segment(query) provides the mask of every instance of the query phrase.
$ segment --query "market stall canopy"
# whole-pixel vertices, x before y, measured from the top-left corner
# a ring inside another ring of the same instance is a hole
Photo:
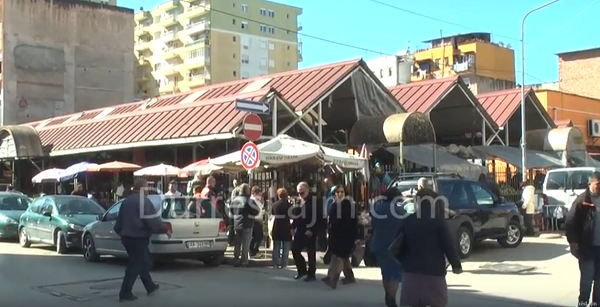
[[[32,178],[32,183],[53,182],[58,182],[61,174],[64,170],[65,169],[51,168],[53,169],[49,169],[42,171],[36,175]]]
[[[222,167],[213,164],[210,159],[205,159],[193,163],[181,169],[179,176],[186,176],[190,174],[191,173],[198,173],[202,175],[207,175],[214,171],[216,171],[222,169]]]
[[[497,159],[502,160],[510,164],[517,166],[521,165],[521,150],[518,148],[499,145],[494,145],[490,146],[480,146],[470,147],[470,152],[479,159]],[[527,166],[529,168],[545,168],[562,167],[563,165],[562,161],[556,157],[544,152],[531,150],[526,150]]]
[[[527,149],[542,151],[586,151],[586,147],[583,135],[580,129],[575,127],[560,127],[562,128],[547,129],[528,131],[526,135],[527,145]]]
[[[261,166],[275,167],[293,163],[334,164],[343,169],[357,170],[363,168],[366,162],[365,160],[334,149],[303,141],[293,138],[287,135],[280,135],[266,142],[257,145],[260,155]],[[241,155],[240,150],[232,153],[210,160],[212,164],[222,167],[229,168],[241,168]]]
[[[486,172],[485,168],[482,166],[474,164],[453,155],[449,153],[445,150],[436,146],[437,171],[442,172],[446,172],[457,173],[466,178],[476,180],[481,174]],[[403,146],[403,158],[409,161],[426,167],[434,167],[433,154],[433,149],[432,145],[423,145]],[[397,147],[388,147],[386,150],[398,156],[400,148],[396,146]]]
[[[110,162],[93,166],[88,169],[89,172],[112,172],[129,171],[133,171],[138,170],[142,168],[141,166],[135,164],[117,161],[112,161],[114,162]]]
[[[75,164],[67,168],[60,174],[60,178],[59,179],[61,182],[68,181],[75,179],[80,173],[84,173],[88,171],[88,169],[95,167],[97,167],[97,164],[85,162],[81,162],[76,164]]]
[[[154,166],[146,167],[134,172],[134,176],[159,176],[163,177],[170,176],[178,176],[181,171],[179,168],[171,165],[160,164]]]

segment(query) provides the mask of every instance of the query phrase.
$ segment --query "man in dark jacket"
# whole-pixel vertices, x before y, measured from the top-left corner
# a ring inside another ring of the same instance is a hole
[[[234,194],[230,205],[230,214],[231,224],[235,233],[234,238],[234,255],[235,267],[246,266],[249,262],[250,242],[251,242],[255,217],[258,213],[257,208],[250,203],[250,186],[247,184],[243,184],[234,190]]]
[[[600,172],[594,172],[590,177],[588,183],[589,186],[587,190],[576,198],[568,212],[565,222],[567,239],[569,243],[571,254],[578,259],[580,272],[580,285],[578,302],[578,306],[587,306],[589,302],[593,286],[592,306],[596,306],[600,301],[600,214],[597,213],[600,209]]]
[[[322,213],[317,206],[316,199],[313,194],[309,193],[309,187],[306,182],[302,182],[297,186],[297,190],[301,203],[297,209],[293,221],[292,226],[294,233],[292,247],[292,255],[297,268],[297,274],[294,279],[300,279],[304,277],[306,282],[316,280],[316,240],[322,218]],[[308,270],[306,260],[301,254],[304,249],[308,257]]]
[[[147,187],[146,181],[140,179],[135,181],[133,191],[121,204],[116,222],[113,230],[121,237],[121,241],[127,252],[128,256],[128,262],[119,295],[119,301],[132,301],[138,298],[132,294],[132,289],[138,276],[139,276],[143,283],[148,295],[155,293],[159,286],[153,282],[149,272],[150,266],[149,249],[148,251],[150,237],[154,234],[166,234],[170,237],[172,232],[164,227],[159,215],[151,202],[144,194]]]

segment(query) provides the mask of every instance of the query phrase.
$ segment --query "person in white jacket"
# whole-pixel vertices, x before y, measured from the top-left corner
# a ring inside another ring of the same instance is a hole
[[[525,235],[532,236],[535,234],[533,224],[533,217],[535,213],[536,207],[535,196],[535,187],[527,182],[522,182],[522,204],[521,209],[523,210],[524,214],[525,231]]]

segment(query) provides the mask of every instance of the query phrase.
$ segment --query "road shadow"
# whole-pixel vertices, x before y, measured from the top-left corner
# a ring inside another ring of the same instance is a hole
[[[526,272],[506,272],[495,270],[482,269],[478,269],[476,270],[465,270],[462,272],[466,273],[478,275],[510,275],[527,276],[548,275],[553,275],[549,273],[532,271]]]
[[[514,262],[537,261],[547,261],[564,255],[570,253],[567,249],[568,246],[561,244],[537,242],[524,242],[519,246],[515,248],[504,248],[495,242],[493,241],[485,241],[478,244],[469,258],[462,261],[465,262]]]

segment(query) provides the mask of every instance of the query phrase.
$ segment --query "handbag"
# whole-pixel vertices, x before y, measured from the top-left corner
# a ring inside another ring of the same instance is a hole
[[[388,248],[388,250],[391,254],[393,258],[400,262],[401,262],[402,259],[405,246],[405,235],[403,231],[401,231]]]

